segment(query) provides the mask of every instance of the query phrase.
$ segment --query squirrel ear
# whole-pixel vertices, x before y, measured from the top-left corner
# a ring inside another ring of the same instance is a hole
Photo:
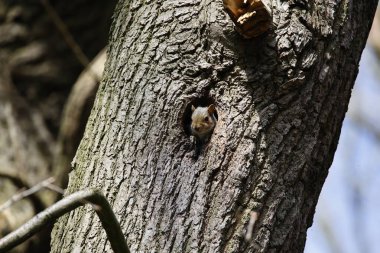
[[[194,112],[196,108],[195,108],[193,104],[191,108],[192,112]]]
[[[208,106],[208,111],[209,115],[211,115],[215,113],[215,106],[216,105],[212,104]]]

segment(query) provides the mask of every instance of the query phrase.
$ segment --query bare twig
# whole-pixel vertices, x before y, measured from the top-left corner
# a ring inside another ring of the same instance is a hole
[[[48,184],[44,186],[46,188],[50,190],[58,193],[62,195],[64,194],[64,190],[60,187],[56,185],[52,184]]]
[[[16,175],[16,174],[4,171],[0,171],[0,177],[9,179],[17,188],[22,189],[29,189],[34,188],[29,186],[25,179],[23,179],[20,175]],[[46,207],[43,201],[35,194],[34,195],[35,191],[30,194],[26,196],[29,197],[29,198],[33,206],[35,213],[37,213],[45,209]],[[0,211],[2,211],[17,201],[12,201],[13,197],[11,199],[6,202],[0,207]],[[23,198],[18,199],[19,200]]]
[[[84,205],[85,201],[87,201],[94,205],[101,207],[95,209],[95,210],[106,232],[112,248],[115,253],[130,253],[120,226],[111,207],[106,199],[100,191],[96,190],[83,190],[72,194],[61,200],[34,217],[22,226],[13,232],[1,239],[0,240],[0,253],[5,252],[20,244],[42,229],[49,223],[80,206]]]
[[[61,33],[66,43],[73,52],[76,57],[81,64],[85,67],[89,64],[89,60],[75,40],[65,24],[56,12],[55,10],[49,1],[50,0],[40,0],[43,5],[47,13],[60,33]]]
[[[1,212],[8,208],[13,204],[16,202],[21,200],[22,199],[30,196],[41,190],[41,189],[46,187],[54,182],[54,177],[53,179],[52,177],[45,180],[26,190],[22,191],[17,194],[14,195],[7,201],[0,206],[0,212]]]

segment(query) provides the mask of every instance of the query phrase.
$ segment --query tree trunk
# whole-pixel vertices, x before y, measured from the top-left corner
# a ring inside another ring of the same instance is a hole
[[[332,161],[363,49],[377,4],[376,0],[340,1],[323,0],[311,1],[271,1],[274,27],[265,35],[249,40],[243,38],[234,30],[232,22],[223,10],[222,1],[204,0],[160,1],[120,0],[115,10],[104,80],[101,85],[83,138],[74,160],[67,194],[88,187],[100,188],[109,199],[120,221],[131,252],[303,252],[307,228],[311,226],[318,197]],[[110,251],[110,246],[95,214],[88,208],[83,208],[63,217],[56,224],[53,232],[52,252],[99,252]],[[199,157],[195,156],[195,148],[187,130],[190,122],[191,104],[206,105],[211,103],[217,104],[218,121],[211,139],[202,149]],[[246,236],[251,229],[253,236]]]

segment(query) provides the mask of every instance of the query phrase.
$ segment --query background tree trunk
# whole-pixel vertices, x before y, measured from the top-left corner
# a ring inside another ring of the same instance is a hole
[[[110,41],[108,64],[85,133],[74,160],[67,194],[88,187],[100,188],[110,200],[122,226],[132,252],[303,252],[307,228],[311,226],[316,203],[335,151],[351,91],[358,69],[358,62],[368,34],[377,3],[373,0],[343,1],[269,1],[273,14],[274,27],[267,35],[247,41],[234,32],[232,22],[223,11],[222,1],[202,0],[158,1],[120,0],[116,9]],[[67,252],[77,250],[84,252],[102,252],[110,248],[96,215],[87,207],[65,216],[57,222],[53,231],[52,252]],[[211,139],[198,158],[194,156],[194,146],[187,132],[191,103],[198,104],[216,103],[219,120]],[[250,240],[244,240],[252,213],[259,214]]]

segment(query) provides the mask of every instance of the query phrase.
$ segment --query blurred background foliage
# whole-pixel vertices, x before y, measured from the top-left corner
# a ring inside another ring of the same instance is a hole
[[[70,163],[81,138],[104,66],[105,52],[112,15],[116,0],[79,0],[71,1],[49,0],[0,0],[0,193],[0,238],[15,229],[37,213],[61,198],[61,189],[66,187],[68,173],[70,169]],[[51,228],[47,227],[44,231],[13,251],[14,252],[49,252],[49,237]],[[33,186],[38,186],[37,193],[12,204],[12,199],[22,197],[22,191]],[[51,177],[55,178],[54,185],[51,180],[43,181]]]
[[[45,0],[0,0],[0,218],[0,237],[5,235],[60,198],[60,189],[66,187],[70,164],[82,135],[102,73],[105,61],[105,51],[112,12],[117,0],[77,0],[73,1]],[[333,164],[319,200],[313,226],[309,229],[305,253],[375,253],[380,251],[380,217],[379,213],[380,201],[380,19],[378,14],[374,22],[369,41],[362,57],[360,69],[342,131],[340,140]],[[49,228],[11,252],[49,252]],[[39,184],[39,191],[31,196],[6,207],[12,197],[18,196],[21,191]],[[56,178],[54,184],[45,180],[50,177]]]

